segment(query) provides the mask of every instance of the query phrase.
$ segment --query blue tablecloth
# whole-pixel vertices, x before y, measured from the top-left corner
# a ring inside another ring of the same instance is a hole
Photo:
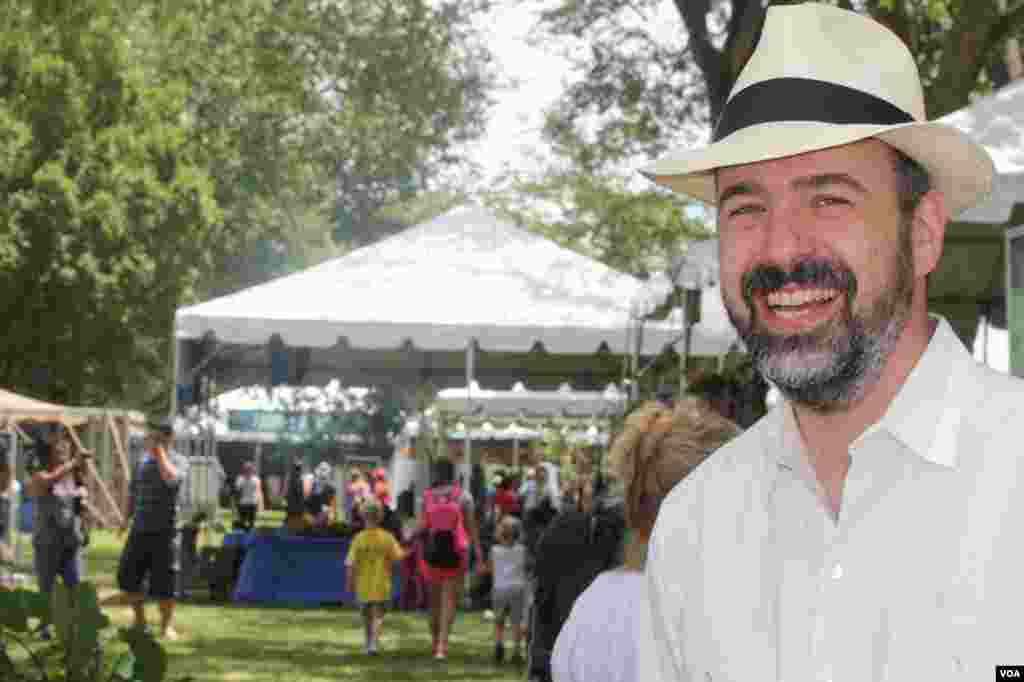
[[[229,547],[232,546],[239,546],[246,548],[255,536],[255,534],[244,531],[232,531],[225,534],[223,540],[223,546]]]
[[[312,605],[324,603],[354,603],[356,597],[345,589],[345,569],[344,562],[350,542],[348,538],[316,538],[286,535],[264,535],[248,534],[243,538],[232,538],[231,542],[241,544],[246,550],[233,597],[236,602],[281,603],[300,605]],[[393,576],[393,597],[398,598],[401,584],[397,564]]]

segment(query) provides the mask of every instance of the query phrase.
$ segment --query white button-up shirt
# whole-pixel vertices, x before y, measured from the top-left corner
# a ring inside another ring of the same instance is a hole
[[[644,682],[683,680],[690,682],[847,682],[993,679],[995,666],[1024,663],[1024,382],[976,364],[945,320],[940,320],[930,344],[882,419],[854,441],[839,516],[828,512],[788,404],[781,405],[699,467],[663,503],[651,541],[647,567],[654,638],[642,644],[638,679]]]

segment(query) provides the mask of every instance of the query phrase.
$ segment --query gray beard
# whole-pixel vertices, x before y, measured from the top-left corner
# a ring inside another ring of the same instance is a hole
[[[775,385],[787,399],[822,413],[838,411],[858,402],[878,379],[906,324],[909,309],[904,307],[886,320],[878,331],[871,331],[863,320],[855,317],[847,320],[847,333],[833,333],[830,338],[822,340],[810,335],[778,337],[765,333],[751,333],[744,338],[752,355],[755,366],[765,379]]]
[[[843,316],[808,334],[781,336],[760,329],[755,307],[751,301],[747,301],[752,316],[746,324],[741,324],[731,309],[728,313],[752,357],[755,366],[765,380],[775,385],[787,399],[821,413],[840,411],[861,400],[869,388],[877,382],[888,359],[902,334],[909,316],[913,289],[913,268],[908,233],[904,231],[894,264],[893,287],[867,310],[858,314],[854,312],[854,302],[848,294]]]

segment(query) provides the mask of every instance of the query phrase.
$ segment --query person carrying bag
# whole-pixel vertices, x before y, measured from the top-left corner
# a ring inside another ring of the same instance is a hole
[[[456,483],[454,486],[436,495],[432,489],[425,490],[424,504],[428,527],[428,532],[424,554],[425,561],[432,567],[453,569],[459,567],[468,548],[468,541],[464,526],[461,505],[462,490]]]
[[[470,542],[476,550],[479,558],[479,536],[475,521],[473,499],[461,486],[454,482],[454,466],[450,460],[441,460],[435,463],[435,481],[433,486],[425,490],[419,524],[423,532],[423,552],[419,564],[420,572],[429,588],[430,624],[433,658],[443,661],[447,656],[448,640],[464,578],[469,569]]]

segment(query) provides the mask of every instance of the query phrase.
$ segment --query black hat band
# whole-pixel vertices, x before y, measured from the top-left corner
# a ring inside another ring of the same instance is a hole
[[[743,89],[727,102],[713,132],[712,142],[716,142],[738,130],[759,124],[777,122],[812,121],[835,124],[884,125],[896,125],[914,122],[913,116],[889,102],[866,92],[830,82],[803,78],[787,77],[761,81]]]

